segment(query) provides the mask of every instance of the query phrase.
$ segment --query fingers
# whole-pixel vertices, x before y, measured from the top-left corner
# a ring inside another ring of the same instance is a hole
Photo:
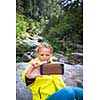
[[[41,65],[47,63],[47,61],[43,61],[38,64]]]
[[[34,62],[33,61],[32,66],[34,66],[34,68],[38,68],[36,67],[40,66],[39,63]]]
[[[46,63],[47,63],[47,61],[43,61],[38,63],[34,62],[31,64],[35,67],[34,68],[38,67],[43,64]]]
[[[44,76],[40,74],[40,65],[45,64],[43,63],[47,63],[47,61],[43,61],[38,63],[37,62],[33,62],[32,65],[32,66],[34,70],[32,72],[32,77],[42,77]]]

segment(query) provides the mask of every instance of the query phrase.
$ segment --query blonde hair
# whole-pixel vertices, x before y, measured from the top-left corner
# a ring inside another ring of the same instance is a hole
[[[47,43],[44,42],[40,44],[36,49],[36,53],[40,52],[39,51],[39,48],[43,47],[51,49],[50,50],[52,55],[53,51],[53,49],[51,45]]]
[[[36,47],[35,51],[36,51],[35,55],[33,55],[37,57],[38,53],[39,53],[39,49],[42,47],[49,48],[52,55],[53,53],[53,49],[51,45],[47,43],[44,42],[42,43]]]

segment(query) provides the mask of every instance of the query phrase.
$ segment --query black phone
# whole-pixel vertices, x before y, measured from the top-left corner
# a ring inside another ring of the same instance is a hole
[[[55,64],[45,63],[47,64],[42,64],[40,67],[40,74],[43,75],[57,74],[64,74],[64,64]]]

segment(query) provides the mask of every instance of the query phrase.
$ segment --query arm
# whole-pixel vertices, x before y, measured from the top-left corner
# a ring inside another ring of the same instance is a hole
[[[29,77],[31,72],[28,72],[29,69],[30,71],[30,67],[34,61],[35,60],[31,60],[28,64],[26,68],[22,71],[21,77],[23,82],[26,83],[26,87],[27,86],[33,82],[34,82],[35,78]],[[27,72],[27,76],[26,74]],[[29,73],[29,74],[28,75],[28,73]]]
[[[40,67],[39,66],[44,63],[45,63],[47,62],[35,63],[34,61],[30,61],[28,66],[27,67],[22,73],[22,79],[24,83],[25,81],[26,85],[27,86],[33,83],[34,82],[36,77],[39,76],[43,76],[41,75],[40,74],[40,68],[39,70]]]
[[[29,66],[28,70],[27,70],[25,75],[28,79],[32,79],[38,77],[36,76],[40,76],[40,72],[39,67],[40,67],[39,63],[33,63]]]
[[[44,62],[35,63],[37,62],[32,62],[32,65],[31,63],[27,71],[26,72],[25,76],[30,79],[32,79],[39,76],[41,77],[43,75],[40,75],[40,65],[45,64],[43,63],[47,63],[47,61],[42,61]]]
[[[34,77],[38,76],[39,72],[38,67],[32,64],[30,64],[30,65],[26,72],[25,76],[25,80],[26,86],[30,85],[31,84],[35,81],[36,78]]]

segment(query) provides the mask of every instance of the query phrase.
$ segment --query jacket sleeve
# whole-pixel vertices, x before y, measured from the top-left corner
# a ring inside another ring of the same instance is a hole
[[[53,75],[53,80],[57,90],[61,90],[59,89],[66,87],[66,85],[63,80],[61,75]]]
[[[21,76],[23,82],[25,83],[25,70],[23,70]]]
[[[31,80],[26,78],[25,75],[28,69],[34,60],[34,62],[40,62],[38,58],[35,59],[30,61],[29,62],[27,66],[22,72],[22,76],[20,77],[22,77],[22,81],[28,86],[31,82],[32,84],[32,81],[35,81],[35,79],[31,79]],[[26,83],[27,82],[29,83]]]
[[[26,68],[22,71],[21,77],[23,82],[26,83],[25,78],[26,80],[25,76],[26,72],[27,71],[29,67],[32,62],[32,59],[28,64]]]

